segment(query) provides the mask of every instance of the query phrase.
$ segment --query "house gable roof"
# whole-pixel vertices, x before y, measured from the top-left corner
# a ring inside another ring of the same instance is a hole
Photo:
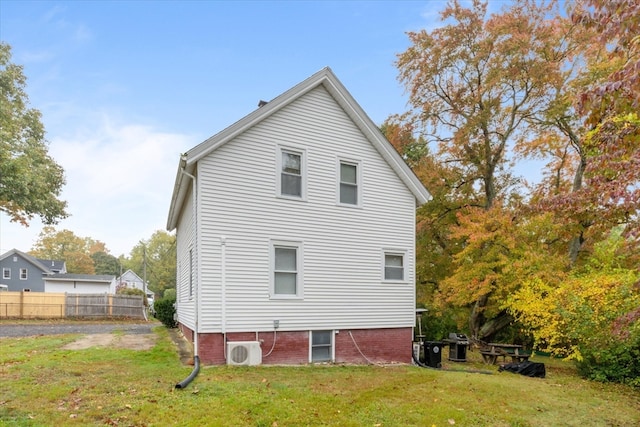
[[[123,278],[130,278],[137,282],[143,283],[143,279],[138,276],[140,275],[138,275],[130,269],[128,269],[125,273],[121,274],[117,279],[118,283],[119,282],[123,281]]]
[[[14,255],[19,256],[36,267],[41,270],[46,274],[53,274],[50,268],[44,263],[32,256],[16,249],[13,249],[8,251],[0,256],[0,261],[10,257]]]
[[[234,138],[317,87],[321,85],[326,89],[395,172],[415,197],[418,205],[425,204],[431,197],[428,191],[401,157],[334,74],[330,68],[326,67],[264,105],[261,101],[262,106],[230,126],[196,146],[182,155],[178,169],[168,217],[167,230],[175,229],[182,206],[190,185],[189,179],[185,178],[185,173],[192,174],[198,161]]]
[[[53,272],[67,271],[66,270],[65,261],[56,260],[42,259],[38,258],[37,260],[44,265]]]

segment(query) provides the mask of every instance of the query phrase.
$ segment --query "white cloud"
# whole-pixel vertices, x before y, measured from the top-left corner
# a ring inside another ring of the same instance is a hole
[[[68,211],[72,216],[62,222],[55,228],[72,230],[76,235],[103,241],[114,255],[127,254],[138,241],[149,238],[154,231],[165,228],[171,194],[180,154],[196,144],[190,136],[162,132],[145,125],[115,123],[105,116],[92,130],[85,128],[68,137],[52,137],[49,149],[51,156],[64,168],[67,180],[61,198],[68,202]],[[0,253],[15,248],[28,252],[43,226],[36,219],[29,228],[9,223],[5,215],[0,218]]]

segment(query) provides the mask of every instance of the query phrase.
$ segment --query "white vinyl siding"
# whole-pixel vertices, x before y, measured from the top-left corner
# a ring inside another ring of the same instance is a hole
[[[95,294],[112,293],[112,284],[110,283],[85,281],[63,280],[48,280],[45,278],[44,283],[45,287],[44,291],[54,293],[63,293],[65,292],[83,294]]]
[[[415,298],[414,275],[415,198],[373,146],[323,87],[317,87],[198,161],[200,191],[199,230],[198,237],[201,250],[199,272],[202,283],[200,332],[273,331],[274,320],[280,320],[280,330],[309,331],[312,324],[314,330],[411,327],[415,324]],[[272,298],[272,247],[274,241],[305,243],[299,255],[304,257],[301,292],[299,298]],[[280,149],[292,149],[303,153],[304,203],[293,203],[289,198],[279,197]],[[359,160],[360,209],[346,209],[337,202],[338,165],[340,160],[350,161]],[[385,284],[381,274],[381,253],[384,248],[405,248],[405,284]],[[179,250],[183,257],[188,259],[188,245],[184,244]],[[221,253],[221,235],[226,237],[224,258]],[[184,204],[182,215],[193,208]],[[180,222],[180,233],[186,226]]]
[[[195,261],[197,256],[195,249],[194,229],[193,190],[190,190],[185,197],[185,203],[179,219],[176,234],[176,241],[178,258],[177,261],[177,280],[176,290],[177,294],[178,320],[183,324],[192,329],[195,329],[195,300],[189,296],[194,292],[191,286],[197,287],[195,281],[197,278]]]

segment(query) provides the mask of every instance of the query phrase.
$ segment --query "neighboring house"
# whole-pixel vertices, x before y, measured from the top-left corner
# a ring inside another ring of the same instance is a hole
[[[153,304],[154,298],[154,294],[149,288],[148,284],[134,272],[129,269],[119,277],[115,280],[116,286],[116,291],[118,287],[125,287],[131,289],[138,289],[146,292],[148,302],[151,307]]]
[[[44,277],[60,273],[66,273],[66,266],[64,261],[38,259],[26,253],[20,251],[16,249],[13,249],[0,256],[0,283],[7,285],[9,291],[26,291],[41,292],[45,291]]]
[[[0,257],[1,283],[7,285],[9,291],[23,291],[55,293],[59,292],[76,293],[115,293],[115,276],[108,275],[67,274],[65,261],[39,259],[13,248]]]
[[[67,273],[66,266],[66,262],[64,261],[38,259],[38,261],[47,267],[52,274],[63,274]]]
[[[45,277],[44,282],[45,286],[44,291],[49,292],[81,294],[102,294],[106,293],[111,294],[115,293],[115,276],[111,275],[98,275],[76,274],[56,274],[54,275]]]
[[[194,349],[204,364],[297,364],[319,362],[374,363],[410,363],[415,313],[415,210],[430,198],[429,193],[329,68],[324,69],[259,108],[244,118],[185,153],[180,160],[168,218],[167,230],[177,230],[177,318],[181,331],[194,342]]]

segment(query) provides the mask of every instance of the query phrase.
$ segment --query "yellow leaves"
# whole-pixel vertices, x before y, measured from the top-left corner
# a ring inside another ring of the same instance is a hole
[[[577,271],[565,278],[556,282],[535,278],[524,281],[519,289],[507,298],[504,306],[523,324],[530,328],[538,344],[553,352],[578,361],[582,360],[581,346],[600,346],[604,342],[611,339],[612,329],[616,320],[634,308],[640,306],[640,294],[632,288],[640,278],[640,273],[632,270],[608,267],[604,264],[599,264],[598,270],[587,267],[584,271]]]

